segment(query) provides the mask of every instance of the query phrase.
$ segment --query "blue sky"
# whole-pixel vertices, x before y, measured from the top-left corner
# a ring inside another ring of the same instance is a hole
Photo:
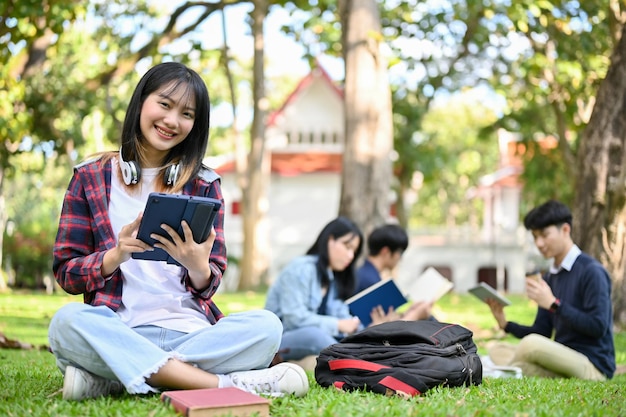
[[[279,7],[272,7],[265,23],[265,36],[266,76],[272,78],[287,75],[291,77],[298,76],[304,77],[310,70],[308,63],[301,58],[304,52],[303,47],[280,31],[281,26],[288,22],[291,18],[285,10]],[[228,42],[231,52],[241,57],[251,59],[253,51],[252,37],[250,35],[250,27],[246,20],[252,7],[249,3],[226,7],[226,23]],[[213,13],[202,25],[195,36],[200,36],[204,45],[211,49],[223,47],[222,17],[220,13]],[[505,104],[503,98],[498,96],[487,86],[483,84],[472,90],[465,90],[464,95],[472,96],[477,100],[489,102],[496,112],[501,112]],[[344,76],[343,60],[323,55],[318,57],[321,64],[333,79],[342,80]],[[397,65],[390,72],[390,77],[400,77],[410,84],[416,82],[415,77],[425,76],[417,71],[409,71],[401,65]],[[212,120],[221,125],[227,125],[232,119],[231,110],[225,105],[223,108],[214,108]],[[180,4],[181,0],[149,0],[156,6],[161,8],[165,12],[172,12]],[[239,113],[240,120],[243,127],[249,123],[252,115],[250,109],[240,108]],[[449,100],[455,93],[439,94],[436,101],[440,103]],[[188,22],[191,22],[195,12],[192,8],[188,13]],[[163,19],[163,26],[169,18],[169,13]],[[182,27],[186,25],[185,19],[181,20]],[[414,45],[407,45],[407,49],[413,49]],[[136,41],[141,42],[140,36]]]
[[[267,62],[266,74],[269,78],[285,74],[306,76],[310,69],[306,61],[301,58],[304,52],[303,48],[289,37],[280,31],[280,27],[287,22],[290,18],[286,11],[277,7],[272,7],[265,23],[265,51]],[[248,4],[227,7],[226,14],[227,40],[232,52],[241,56],[251,58],[253,51],[252,39],[250,35],[250,28],[246,20],[248,14],[252,7]],[[223,44],[222,16],[218,13],[214,13],[202,24],[203,42],[209,48],[220,48]],[[323,56],[319,58],[321,63],[333,78],[338,80],[343,78],[343,64],[340,60]],[[173,11],[180,2],[175,0],[151,0],[156,6],[160,7],[165,11]],[[193,14],[193,10],[188,13]]]

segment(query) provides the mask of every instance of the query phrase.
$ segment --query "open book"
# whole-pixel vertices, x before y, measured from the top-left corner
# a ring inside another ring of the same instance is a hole
[[[351,297],[345,301],[349,308],[351,313],[359,318],[363,326],[367,327],[372,322],[370,314],[372,310],[379,305],[387,312],[391,306],[395,309],[403,305],[408,301],[393,280],[383,280],[371,286]]]
[[[394,280],[384,280],[363,290],[346,301],[352,314],[357,316],[365,327],[371,323],[371,310],[380,305],[386,313],[390,307],[397,309],[408,302],[430,301],[435,302],[449,291],[454,285],[439,273],[435,268],[430,267],[423,272],[417,279],[405,287],[401,288]]]
[[[503,306],[507,306],[512,303],[505,297],[501,295],[492,287],[488,284],[484,282],[480,282],[477,286],[469,289],[468,291],[480,299],[484,302],[488,299],[493,299],[497,301]]]
[[[403,294],[412,302],[428,301],[436,302],[454,287],[453,283],[443,276],[434,267],[429,267],[415,280],[411,282],[407,285],[402,287]]]

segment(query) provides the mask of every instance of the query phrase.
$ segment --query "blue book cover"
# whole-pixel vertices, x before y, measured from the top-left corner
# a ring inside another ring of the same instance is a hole
[[[386,313],[391,306],[395,309],[403,305],[408,301],[392,279],[382,281],[362,291],[348,299],[346,303],[349,307],[351,314],[358,317],[363,325],[366,327],[371,323],[371,311],[380,304]]]

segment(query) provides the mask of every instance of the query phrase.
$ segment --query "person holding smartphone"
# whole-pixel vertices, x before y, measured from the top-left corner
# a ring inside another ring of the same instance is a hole
[[[182,236],[172,227],[163,224],[163,234],[153,234],[154,247],[136,238],[148,195],[153,192],[202,196],[223,201],[219,176],[201,163],[208,145],[210,104],[206,84],[196,72],[179,63],[169,62],[155,65],[143,75],[132,95],[122,128],[120,152],[107,152],[76,167],[64,198],[53,254],[53,271],[58,284],[70,294],[83,294],[85,303],[70,303],[59,309],[51,320],[49,331],[50,347],[64,376],[63,399],[78,400],[119,393],[141,394],[168,389],[196,389],[234,386],[257,394],[304,396],[309,388],[306,373],[295,364],[282,364],[268,368],[281,343],[282,326],[278,316],[264,309],[224,316],[212,300],[218,288],[227,265],[223,230],[224,210],[220,209],[208,238],[203,242],[195,242],[189,224],[182,222]],[[132,254],[154,249],[162,249],[179,264],[132,258]]]
[[[517,346],[499,342],[489,349],[489,356],[496,365],[508,365],[520,367],[524,376],[557,377],[572,377],[591,380],[604,380],[612,378],[616,368],[613,335],[611,292],[611,280],[605,268],[596,260],[582,251],[573,241],[571,235],[572,215],[568,207],[559,201],[550,200],[532,210],[524,217],[524,225],[532,234],[537,248],[546,259],[552,259],[552,265],[543,278],[530,277],[526,278],[527,296],[537,304],[538,310],[533,324],[529,326],[507,321],[502,305],[492,299],[486,300],[500,328],[521,340]]]

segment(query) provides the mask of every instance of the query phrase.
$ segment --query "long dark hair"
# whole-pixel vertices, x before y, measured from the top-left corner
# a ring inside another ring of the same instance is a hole
[[[334,281],[339,297],[344,300],[348,298],[353,294],[356,287],[356,280],[354,268],[356,262],[360,255],[363,244],[363,234],[357,225],[346,217],[338,217],[330,222],[322,229],[315,242],[306,253],[309,255],[318,255],[317,268],[317,272],[322,286],[327,286],[331,283],[328,273],[329,263],[328,242],[331,238],[337,239],[350,234],[359,238],[359,244],[352,261],[343,271],[333,271],[334,277]]]
[[[174,62],[165,62],[157,65],[148,70],[143,76],[136,87],[129,103],[122,129],[121,146],[125,160],[139,161],[140,165],[144,166],[144,147],[140,124],[140,114],[144,102],[149,95],[162,88],[169,85],[168,93],[172,93],[180,88],[184,89],[188,100],[195,99],[195,116],[193,128],[185,139],[170,151],[162,163],[164,167],[177,163],[181,165],[178,179],[174,187],[174,191],[182,189],[183,185],[198,174],[208,145],[210,110],[210,99],[206,85],[200,76],[193,70],[182,64]]]

